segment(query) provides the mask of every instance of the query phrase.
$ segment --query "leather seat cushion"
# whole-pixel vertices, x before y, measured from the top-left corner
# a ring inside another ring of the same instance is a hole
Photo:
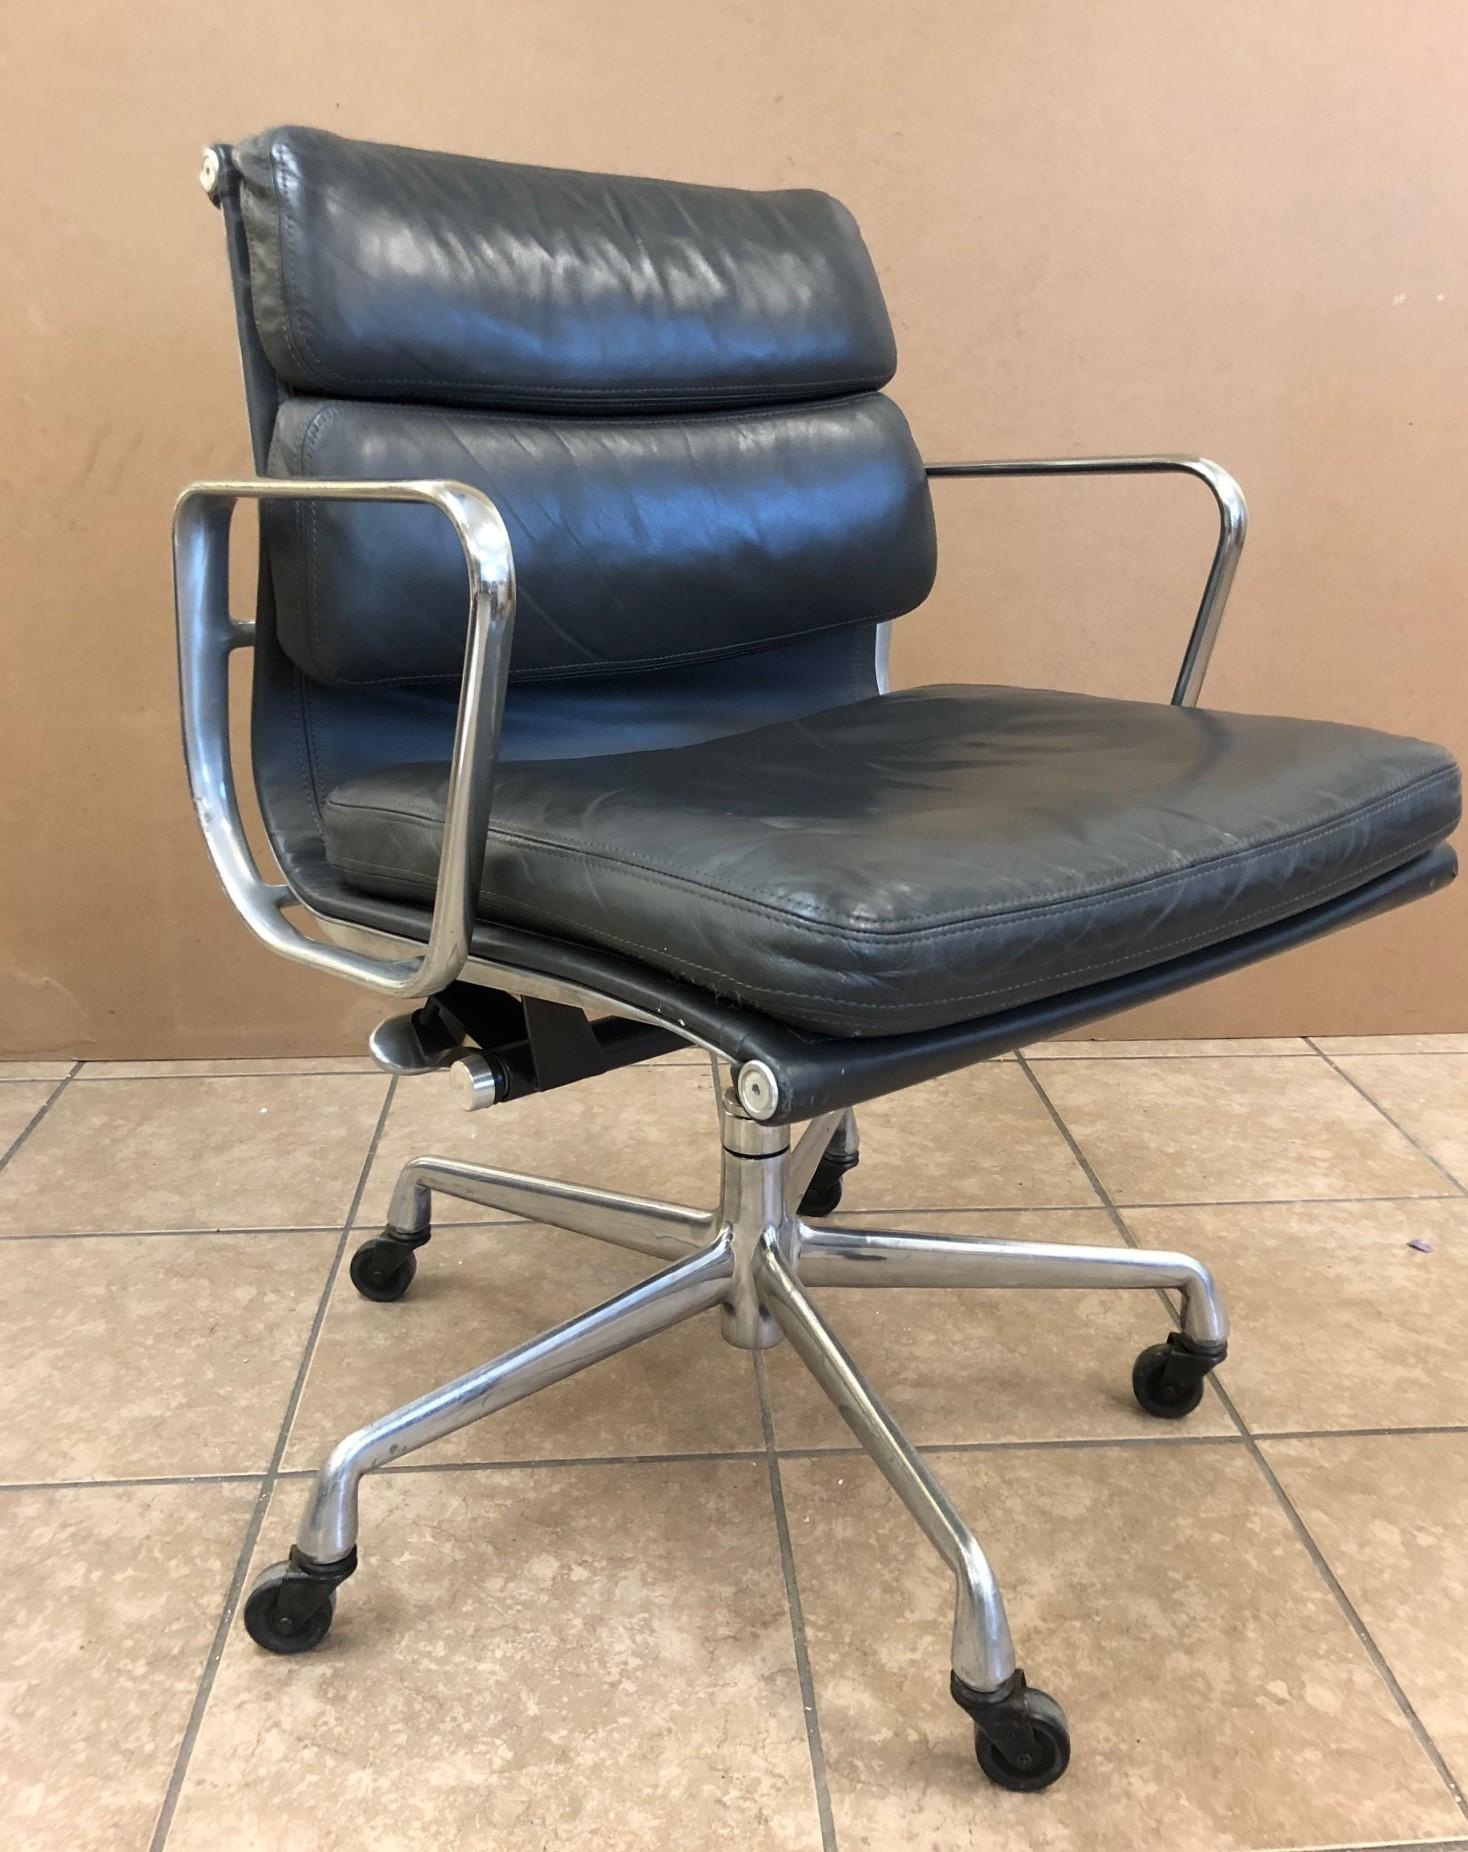
[[[804,1029],[878,1036],[935,1028],[1144,968],[1303,911],[1403,863],[1448,835],[1461,810],[1458,769],[1442,748],[1361,728],[998,687],[935,686],[894,693],[727,737],[655,751],[500,766],[482,900],[484,917],[614,949]],[[386,768],[338,786],[322,806],[328,858],[347,883],[369,893],[428,901],[434,889],[446,779],[443,765]]]

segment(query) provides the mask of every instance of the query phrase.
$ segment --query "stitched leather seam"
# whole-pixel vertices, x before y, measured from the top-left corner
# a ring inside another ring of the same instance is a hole
[[[846,619],[792,633],[783,633],[694,652],[581,665],[572,665],[511,671],[510,682],[515,686],[586,679],[597,676],[613,677],[648,669],[731,659],[812,639],[891,621],[905,614],[913,607],[905,605],[882,613]],[[318,678],[328,685],[344,689],[403,688],[428,685],[459,686],[462,676],[446,672],[369,678],[349,678],[321,671]]]
[[[325,842],[325,830],[320,795],[319,774],[307,692],[307,677],[297,669],[294,679],[298,724],[296,732],[296,748],[308,800],[316,822],[318,836]]]
[[[300,519],[298,530],[302,535],[306,569],[306,608],[308,647],[313,670],[320,679],[327,679],[322,672],[318,618],[318,580],[319,536],[317,520],[319,505],[318,500],[301,500],[296,506]],[[324,405],[311,419],[305,428],[300,441],[300,468],[303,479],[311,475],[313,447],[321,428],[327,423],[334,408]]]
[[[829,936],[834,932],[862,941],[941,936],[969,931],[984,921],[1022,922],[1075,907],[1077,902],[1108,902],[1150,889],[1156,891],[1235,862],[1247,864],[1283,847],[1298,848],[1314,839],[1398,807],[1442,784],[1457,783],[1457,767],[1448,767],[1411,779],[1351,811],[1177,869],[1161,865],[1140,871],[1125,883],[1103,887],[1075,888],[1017,908],[995,907],[983,912],[923,916],[896,926],[865,925],[850,918],[812,921],[766,900],[730,892],[672,865],[626,859],[620,855],[493,825],[490,835],[501,843],[518,844],[581,860],[614,864],[630,878],[718,896],[735,910],[778,920],[791,929]],[[373,814],[427,828],[442,827],[438,816],[351,802],[332,792],[325,807],[342,815]]]
[[[333,401],[320,409],[338,412],[350,404],[368,417],[383,411],[398,411],[438,423],[456,423],[465,416],[465,410],[410,401],[379,400],[375,401]],[[694,413],[699,426],[782,420],[790,417],[790,406],[754,406],[731,410]],[[879,389],[865,389],[815,407],[822,415],[849,406],[867,403],[883,407],[901,422],[910,440],[912,430],[900,406]],[[546,425],[559,429],[559,422],[522,409],[469,408],[469,415],[490,424]],[[681,421],[662,415],[583,421],[621,430],[633,429],[666,430]]]
[[[311,364],[305,353],[303,342],[298,341],[295,325],[293,290],[289,280],[290,246],[291,231],[287,206],[287,190],[282,181],[279,163],[279,144],[272,143],[269,153],[269,165],[280,255],[281,303],[283,312],[281,326],[289,352],[303,372],[308,372]]]
[[[909,1013],[989,1001],[1033,989],[1035,979],[1010,985],[987,987],[976,992],[945,994],[918,1002],[882,1003],[837,998],[768,984],[746,985],[732,994],[750,999],[787,998],[826,1010],[833,1021],[842,1013]],[[617,934],[599,930],[597,940],[631,950],[655,965],[718,980],[709,986],[717,994],[729,995],[730,978],[724,971]],[[1162,963],[1200,945],[1225,942],[1263,920],[1287,918],[1308,908],[1279,909],[1271,906],[1240,916],[1221,934],[1208,930],[1180,940],[1157,941],[1161,956],[1147,963]],[[1348,881],[1329,884],[1315,895],[1309,905],[1320,905],[1361,884],[1377,873],[1405,863],[1415,854],[1440,840],[1439,832],[1431,832],[1353,872]],[[1085,976],[1103,976],[1137,967],[1130,954],[1066,970],[1066,989],[1081,988],[1070,980]],[[549,909],[537,906],[533,911],[567,928],[575,939],[586,940],[585,927]],[[361,872],[384,872],[363,864]],[[343,869],[360,865],[343,863]]]

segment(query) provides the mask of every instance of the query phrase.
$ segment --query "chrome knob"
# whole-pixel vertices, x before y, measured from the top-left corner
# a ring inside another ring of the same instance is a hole
[[[495,1104],[500,1094],[499,1081],[495,1069],[483,1054],[477,1051],[470,1051],[458,1056],[448,1070],[464,1110],[473,1111]]]

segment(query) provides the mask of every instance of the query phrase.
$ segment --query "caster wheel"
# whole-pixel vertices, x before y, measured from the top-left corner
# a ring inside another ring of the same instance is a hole
[[[976,1760],[984,1774],[999,1787],[1022,1792],[1038,1791],[1052,1785],[1065,1772],[1071,1756],[1068,1725],[1060,1705],[1044,1691],[1027,1687],[1023,1672],[1017,1669],[1003,1688],[985,1692],[969,1686],[954,1673],[949,1684],[953,1698],[974,1722]]]
[[[1042,1690],[1025,1688],[1017,1715],[1012,1715],[1002,1733],[990,1734],[983,1724],[975,1723],[975,1750],[978,1763],[984,1774],[998,1786],[1017,1792],[1034,1792],[1049,1787],[1063,1775],[1070,1760],[1070,1740],[1067,1722],[1059,1704]]]
[[[1205,1378],[1226,1353],[1221,1346],[1211,1351],[1200,1348],[1180,1333],[1172,1333],[1165,1343],[1148,1347],[1140,1353],[1133,1367],[1132,1386],[1134,1397],[1144,1412],[1161,1419],[1180,1419],[1192,1413],[1201,1403]]]
[[[349,1270],[351,1281],[359,1293],[372,1301],[391,1302],[400,1299],[407,1291],[415,1276],[416,1264],[414,1249],[389,1236],[373,1237],[362,1244],[353,1254]]]
[[[805,1190],[798,1206],[798,1214],[821,1220],[835,1213],[842,1199],[842,1180],[845,1173],[859,1162],[859,1154],[852,1152],[835,1153],[828,1149],[821,1158]]]
[[[245,1601],[243,1613],[246,1630],[255,1643],[275,1655],[293,1655],[311,1650],[327,1636],[334,1614],[335,1588],[332,1582],[306,1573],[287,1561],[269,1566],[256,1578]]]
[[[833,1215],[838,1208],[842,1198],[842,1182],[839,1173],[823,1179],[820,1167],[800,1200],[798,1213],[802,1216],[820,1220]]]

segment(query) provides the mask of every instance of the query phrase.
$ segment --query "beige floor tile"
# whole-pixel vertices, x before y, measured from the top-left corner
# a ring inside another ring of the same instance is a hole
[[[1096,1196],[1019,1064],[991,1062],[861,1106],[857,1112],[862,1151],[861,1167],[847,1180],[844,1206],[851,1210],[1095,1206]]]
[[[0,1496],[6,1587],[0,1622],[0,1833],[9,1852],[142,1852],[148,1844],[256,1495],[253,1484],[206,1484],[10,1492]]]
[[[1334,1056],[1339,1054],[1468,1053],[1468,1033],[1424,1033],[1416,1034],[1341,1036],[1319,1036],[1311,1038],[1320,1049]]]
[[[235,1628],[201,1730],[169,1841],[170,1851],[358,1852],[366,1842],[400,1852],[447,1852],[447,1848],[728,1848],[814,1852],[821,1844],[764,1462],[671,1463],[388,1476],[370,1483],[364,1496],[363,1568],[341,1594],[334,1630],[319,1650],[294,1660],[264,1656]],[[290,1526],[278,1499],[267,1519],[267,1561]]]
[[[1468,1780],[1468,1581],[1468,1434],[1372,1437],[1265,1443],[1266,1456],[1443,1756],[1461,1783]]]
[[[381,1073],[369,1055],[351,1056],[163,1060],[151,1061],[90,1061],[83,1063],[76,1076],[78,1080],[169,1078],[189,1078],[316,1073]]]
[[[1023,1050],[1030,1060],[1098,1058],[1179,1058],[1210,1056],[1306,1055],[1312,1052],[1302,1037],[1241,1037],[1154,1040],[1106,1039],[1101,1038],[1048,1041]]]
[[[419,1271],[407,1296],[394,1304],[371,1303],[357,1294],[343,1268],[332,1297],[286,1456],[290,1466],[316,1466],[337,1441],[358,1426],[594,1305],[657,1271],[658,1262],[555,1229],[508,1223],[495,1227],[444,1228],[419,1255]],[[764,1444],[749,1356],[723,1342],[717,1313],[712,1311],[449,1437],[423,1453],[423,1460],[515,1460],[756,1449]]]
[[[646,1064],[475,1113],[464,1113],[444,1076],[418,1077],[399,1083],[360,1206],[358,1225],[382,1224],[399,1170],[412,1157],[432,1154],[710,1208],[718,1191],[719,1145],[713,1092],[708,1066]],[[440,1198],[433,1207],[437,1220],[461,1222],[503,1219],[501,1212]]]
[[[1043,1085],[1105,1185],[1118,1202],[1214,1202],[1444,1193],[1442,1175],[1324,1060],[1285,1057],[1134,1060],[1120,1066],[1087,1061],[1051,1062],[1039,1071]]]
[[[75,1063],[70,1061],[0,1061],[0,1082],[21,1081],[58,1081],[67,1077]]]
[[[7,1335],[0,1349],[0,1391],[8,1416],[0,1431],[0,1480],[22,1481],[262,1471],[268,1464],[338,1237],[319,1234],[41,1239],[8,1243],[0,1275],[0,1321]]]
[[[1171,1327],[1167,1313],[1152,1293],[851,1289],[817,1289],[813,1297],[912,1440],[920,1444],[1113,1436],[1166,1437],[1177,1428],[1142,1414],[1130,1392],[1131,1365],[1142,1346],[1161,1341]],[[765,1364],[778,1445],[793,1447],[853,1445],[851,1433],[786,1344],[768,1354]],[[1103,1211],[912,1217],[903,1222],[913,1232],[1116,1246],[1118,1239]],[[1222,1404],[1211,1393],[1186,1425],[1189,1432],[1235,1432]],[[859,1229],[870,1219],[851,1216],[849,1225]]]
[[[1023,1664],[1068,1709],[1075,1749],[1067,1777],[1042,1797],[1008,1794],[987,1785],[972,1762],[971,1737],[946,1691],[952,1584],[872,1469],[852,1460],[793,1460],[781,1464],[841,1852],[889,1852],[898,1847],[982,1847],[985,1852],[1129,1852],[1153,1844],[1184,1852],[1350,1844],[1456,1833],[1462,1819],[1256,1468],[1240,1446],[1159,1446],[942,1456],[938,1467],[960,1510],[972,1514],[1007,1595]]]
[[[1250,1427],[1271,1430],[1468,1423],[1468,1357],[1457,1322],[1442,1317],[1442,1306],[1468,1304],[1468,1201],[1418,1201],[1131,1210],[1127,1219],[1139,1243],[1190,1251],[1213,1269],[1233,1322],[1224,1384]],[[1431,1243],[1430,1254],[1409,1248],[1415,1238]]]
[[[228,1078],[71,1085],[0,1177],[0,1232],[56,1234],[232,1227],[299,1227],[339,1223],[348,1210],[388,1083],[385,1077],[343,1075]]]
[[[1468,1188],[1468,1052],[1409,1055],[1383,1054],[1338,1057],[1338,1065],[1378,1103],[1406,1133],[1416,1140],[1463,1185]]]
[[[0,1086],[0,1159],[3,1159],[53,1093],[54,1083],[39,1081],[9,1081]]]

